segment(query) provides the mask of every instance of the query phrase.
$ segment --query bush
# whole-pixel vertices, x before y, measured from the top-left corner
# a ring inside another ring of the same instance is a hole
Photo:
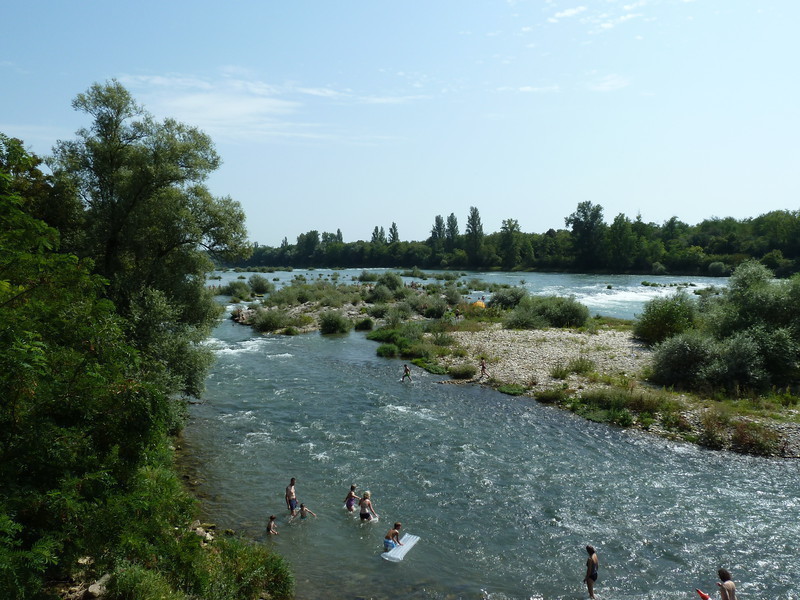
[[[250,325],[257,331],[262,332],[273,332],[288,326],[290,322],[290,317],[284,310],[278,309],[265,310],[259,308],[250,319]]]
[[[381,357],[388,358],[393,358],[399,356],[399,351],[398,347],[394,344],[390,343],[386,343],[378,346],[377,351],[377,355]]]
[[[381,318],[385,317],[389,309],[389,305],[387,304],[381,303],[367,308],[367,314],[375,318]]]
[[[655,382],[663,385],[687,388],[696,387],[705,384],[704,372],[713,358],[716,351],[716,344],[710,337],[694,330],[690,330],[668,339],[657,346],[653,354],[651,379]]]
[[[756,390],[766,388],[769,382],[769,375],[764,367],[758,346],[754,339],[746,332],[741,332],[717,344],[717,350],[702,371],[704,382],[716,388],[738,391],[743,388]]]
[[[529,294],[525,289],[518,287],[511,287],[498,290],[494,292],[487,306],[492,307],[496,306],[503,309],[513,309]]]
[[[540,402],[547,404],[561,404],[566,398],[566,394],[564,390],[560,389],[547,389],[549,390],[544,390],[535,394],[535,398]]]
[[[390,290],[395,291],[400,289],[404,287],[403,281],[400,275],[396,273],[387,271],[378,277],[379,284],[384,286]]]
[[[374,324],[371,318],[367,317],[356,322],[355,327],[354,325],[355,330],[360,331],[369,331],[373,329]]]
[[[650,345],[661,342],[668,338],[692,328],[695,320],[696,308],[695,303],[684,290],[679,290],[671,297],[654,299],[645,304],[643,312],[634,325],[634,335],[639,339]]]
[[[371,272],[364,270],[358,277],[358,281],[366,283],[367,282],[376,282],[378,279],[378,273]]]
[[[255,274],[248,279],[248,284],[254,294],[265,294],[273,292],[275,288],[274,284],[261,275]]]
[[[720,449],[724,448],[729,437],[728,430],[730,422],[730,418],[729,414],[726,410],[719,407],[715,407],[704,412],[701,418],[701,431],[699,441],[704,446],[714,449]]]
[[[763,456],[772,456],[778,454],[780,450],[781,440],[778,433],[758,423],[750,421],[739,421],[735,426],[731,438],[731,444],[733,449],[739,452]]]
[[[554,296],[543,297],[535,296],[528,296],[523,298],[517,306],[506,319],[504,326],[509,329],[527,329],[542,328],[547,326],[556,327],[580,327],[585,325],[589,318],[589,309],[572,298],[566,298]]]
[[[352,327],[352,323],[341,313],[337,311],[326,311],[320,314],[319,319],[320,332],[323,334],[339,334],[348,333]]]
[[[391,290],[384,285],[377,285],[369,291],[366,298],[366,301],[373,304],[386,304],[393,300],[393,295]]]
[[[249,285],[244,281],[235,280],[220,288],[220,294],[238,298],[247,299],[251,297],[251,290]]]
[[[455,365],[451,366],[448,370],[448,374],[455,379],[470,379],[474,378],[477,373],[477,369],[474,365],[468,364],[463,364],[459,365]]]

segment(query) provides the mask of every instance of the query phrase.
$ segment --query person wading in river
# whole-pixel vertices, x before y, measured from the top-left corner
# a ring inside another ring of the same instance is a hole
[[[586,562],[586,573],[584,580],[587,586],[589,597],[590,599],[594,599],[594,583],[596,582],[598,575],[598,571],[599,561],[595,550],[592,545],[587,545],[586,550],[589,555],[589,557]]]

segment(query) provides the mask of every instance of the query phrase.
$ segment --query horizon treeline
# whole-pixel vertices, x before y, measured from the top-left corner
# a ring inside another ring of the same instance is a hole
[[[441,269],[564,271],[728,276],[736,266],[750,259],[758,260],[781,278],[800,271],[800,210],[778,210],[742,220],[712,217],[692,226],[674,216],[662,224],[642,221],[640,214],[634,220],[620,212],[610,224],[605,221],[601,205],[586,201],[578,204],[576,210],[565,218],[565,228],[538,233],[523,233],[517,219],[503,219],[500,232],[484,233],[478,208],[470,207],[462,234],[456,214],[434,216],[429,238],[423,241],[402,241],[394,221],[389,229],[376,225],[369,241],[344,242],[341,228],[334,233],[312,230],[299,235],[294,245],[286,237],[278,248],[254,243],[249,258],[226,265],[233,267],[330,267],[353,268],[376,267],[413,267]]]

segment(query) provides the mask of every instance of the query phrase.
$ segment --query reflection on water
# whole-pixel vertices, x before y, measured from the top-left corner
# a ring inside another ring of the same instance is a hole
[[[712,591],[717,567],[729,567],[743,596],[753,598],[794,598],[795,541],[800,538],[797,464],[710,452],[588,422],[527,399],[509,397],[479,387],[438,385],[439,378],[414,369],[414,383],[398,383],[403,363],[376,357],[376,345],[357,333],[346,336],[253,337],[249,329],[224,322],[210,342],[218,357],[203,404],[194,406],[185,439],[202,479],[208,517],[270,545],[287,557],[296,573],[298,598],[482,598],[485,592],[491,599],[574,599],[586,597],[582,577],[586,543],[596,546],[601,560],[599,598],[691,598],[695,587]],[[423,539],[400,564],[379,559],[382,537],[395,519]],[[341,508],[351,482],[370,490],[381,522],[364,524]],[[299,498],[320,517],[288,523],[283,490],[294,475]],[[265,536],[265,523],[269,514],[279,514],[279,536]]]

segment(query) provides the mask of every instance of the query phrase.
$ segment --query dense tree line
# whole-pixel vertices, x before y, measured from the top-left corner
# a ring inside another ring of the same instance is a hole
[[[689,225],[674,217],[661,224],[646,223],[638,215],[634,220],[621,213],[609,224],[605,221],[602,206],[587,201],[579,204],[574,212],[565,218],[565,228],[538,233],[524,233],[516,219],[504,219],[499,232],[486,234],[477,207],[471,207],[462,234],[455,214],[435,216],[429,237],[423,241],[401,241],[396,224],[392,222],[388,238],[382,226],[376,226],[369,241],[344,242],[340,228],[335,234],[313,230],[298,236],[296,245],[285,239],[279,248],[254,244],[251,258],[229,266],[256,267],[417,267],[440,269],[485,269],[705,275],[728,276],[736,266],[749,259],[756,259],[782,278],[800,270],[800,211],[781,210],[742,220],[730,218],[710,218],[696,225]]]
[[[205,287],[205,276],[213,266],[209,255],[230,259],[247,254],[242,209],[231,198],[214,198],[202,182],[220,163],[210,139],[200,131],[169,119],[159,122],[141,108],[119,83],[96,84],[75,99],[74,108],[90,117],[90,126],[78,131],[75,140],[59,142],[49,160],[50,175],[41,170],[44,161],[28,152],[21,141],[0,134],[0,478],[0,598],[49,598],[52,582],[67,581],[80,569],[87,578],[112,573],[110,598],[253,598],[273,584],[272,597],[288,597],[292,582],[280,560],[236,541],[220,540],[216,552],[207,552],[189,526],[195,508],[174,470],[169,437],[181,427],[186,397],[201,394],[211,354],[198,343],[206,338],[220,311]]]

